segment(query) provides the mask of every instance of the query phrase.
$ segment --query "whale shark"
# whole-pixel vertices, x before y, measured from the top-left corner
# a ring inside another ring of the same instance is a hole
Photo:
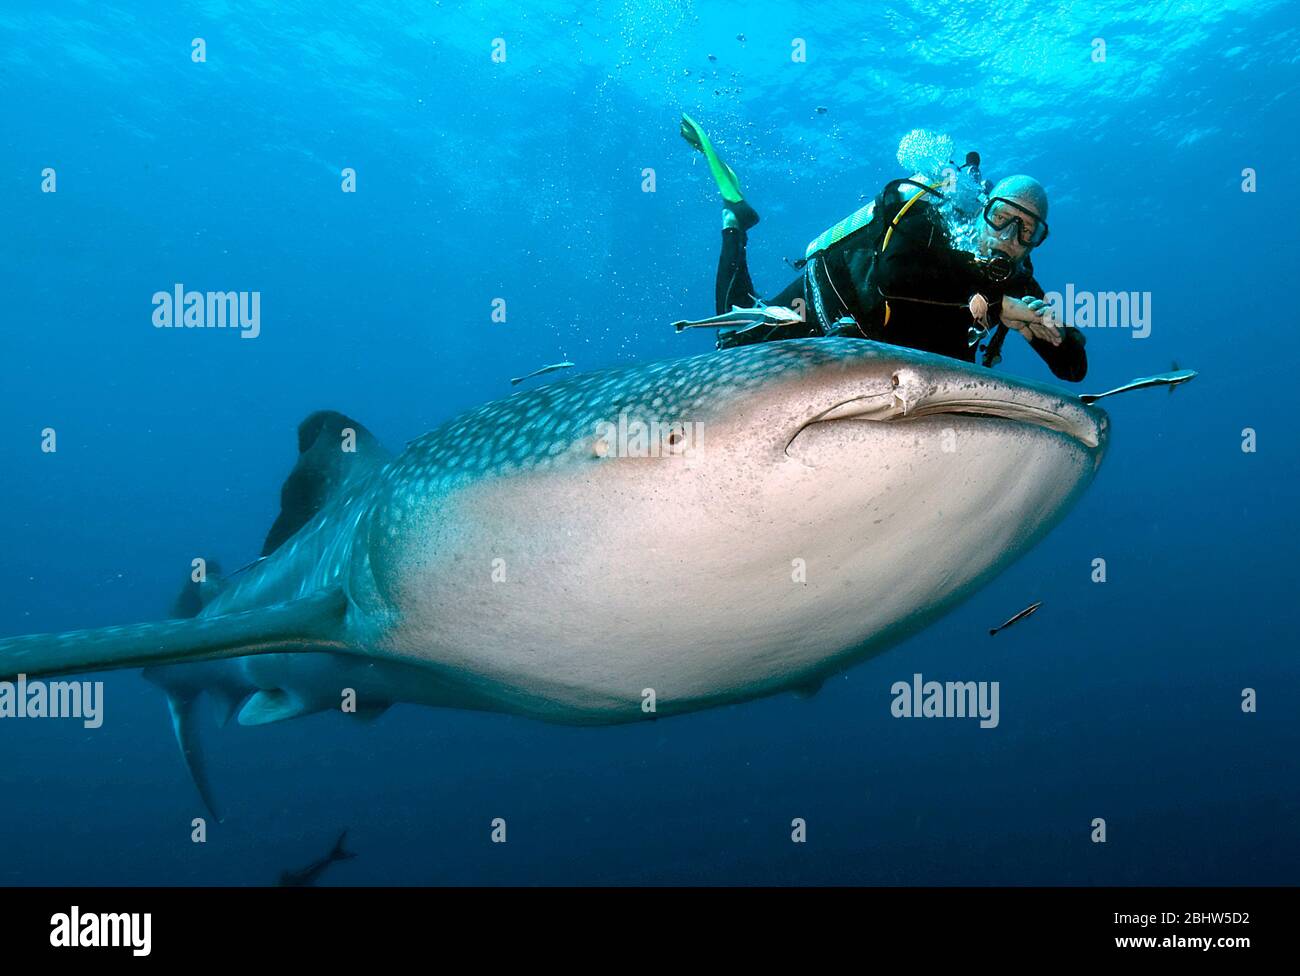
[[[281,510],[258,560],[212,587],[193,617],[0,640],[0,675],[48,676],[140,666],[168,695],[176,735],[202,797],[215,810],[193,734],[194,704],[205,694],[218,701],[222,717],[257,726],[339,707],[350,694],[358,716],[373,717],[395,703],[502,712],[555,723],[597,725],[654,719],[789,691],[808,692],[830,675],[881,652],[929,624],[1002,571],[1062,519],[1102,465],[1109,437],[1109,415],[1063,389],[923,352],[856,339],[818,338],[747,346],[666,361],[577,374],[479,406],[389,454],[369,431],[341,413],[318,411],[299,427],[298,461],[281,494]]]

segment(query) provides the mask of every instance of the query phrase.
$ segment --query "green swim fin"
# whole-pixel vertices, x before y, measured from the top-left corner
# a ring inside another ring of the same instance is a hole
[[[683,113],[680,126],[680,133],[687,142],[704,155],[723,199],[725,208],[734,215],[742,228],[746,230],[760,222],[756,211],[744,200],[738,178],[732,169],[719,157],[707,135],[695,121]]]

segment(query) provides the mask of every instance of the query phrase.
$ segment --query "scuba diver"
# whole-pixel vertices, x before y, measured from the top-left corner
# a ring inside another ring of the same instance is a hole
[[[747,233],[760,219],[744,198],[736,175],[716,153],[703,129],[683,114],[680,134],[705,157],[724,200],[722,247],[717,274],[716,301],[718,316],[747,326],[718,332],[718,349],[765,341],[830,335],[864,338],[976,362],[982,348],[984,367],[997,365],[1008,329],[1021,333],[1057,377],[1076,383],[1088,370],[1083,333],[1060,325],[1052,317],[1041,287],[1034,279],[1029,253],[1047,239],[1047,195],[1040,183],[1028,176],[1010,176],[990,188],[979,173],[979,154],[969,153],[962,167],[949,168],[947,178],[928,182],[923,175],[889,181],[873,201],[817,237],[795,267],[803,273],[769,301],[760,298],[750,278],[746,257]],[[788,314],[762,314],[765,307],[800,310],[797,322]]]

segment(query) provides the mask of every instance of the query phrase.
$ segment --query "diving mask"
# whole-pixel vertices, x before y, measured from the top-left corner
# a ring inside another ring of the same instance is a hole
[[[994,197],[988,201],[984,209],[984,218],[987,224],[995,230],[1000,232],[1015,223],[1018,238],[1021,244],[1027,247],[1037,247],[1048,237],[1047,223],[1032,211],[1004,197]]]

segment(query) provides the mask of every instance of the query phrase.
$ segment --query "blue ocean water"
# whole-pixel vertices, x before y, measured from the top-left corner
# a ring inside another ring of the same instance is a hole
[[[0,335],[0,635],[90,627],[162,617],[197,553],[236,567],[257,555],[293,457],[295,424],[315,408],[344,410],[394,448],[467,408],[510,393],[509,378],[566,358],[585,370],[707,351],[710,334],[675,335],[668,322],[711,314],[720,209],[705,166],[676,133],[683,110],[707,127],[764,218],[749,241],[755,283],[773,294],[794,276],[783,260],[898,175],[897,143],[911,128],[930,128],[983,155],[985,174],[1034,173],[1052,192],[1051,237],[1033,260],[1045,288],[1150,293],[1151,331],[1089,330],[1090,391],[1180,365],[1201,375],[1174,395],[1151,390],[1114,399],[1112,449],[1096,482],[1070,516],[1024,559],[928,631],[832,680],[808,701],[786,695],[640,726],[568,729],[517,718],[400,706],[369,725],[329,713],[260,728],[202,729],[226,819],[194,845],[190,820],[202,812],[171,737],[164,698],[134,672],[107,673],[103,728],[66,721],[0,721],[0,883],[262,884],[323,854],[343,826],[358,857],[325,873],[321,884],[562,883],[1244,884],[1300,881],[1297,628],[1293,316],[1286,306],[1297,246],[1297,15],[1288,3],[675,3],[236,2],[7,3],[0,10],[0,211],[5,232],[5,313]],[[890,686],[914,675],[1001,682],[1001,724],[892,719]],[[151,295],[175,286],[261,292],[261,335],[153,328]],[[1001,370],[1047,379],[1046,367],[1012,335]],[[990,642],[986,629],[1036,599],[1043,610]],[[508,819],[509,844],[490,843],[492,818]],[[808,843],[790,843],[794,817],[808,822]],[[1091,842],[1093,818],[1107,820],[1107,843]],[[1258,712],[1242,712],[1242,689],[1256,689]],[[41,451],[43,429],[57,430],[58,452]],[[356,171],[356,193],[340,192],[343,169]]]

